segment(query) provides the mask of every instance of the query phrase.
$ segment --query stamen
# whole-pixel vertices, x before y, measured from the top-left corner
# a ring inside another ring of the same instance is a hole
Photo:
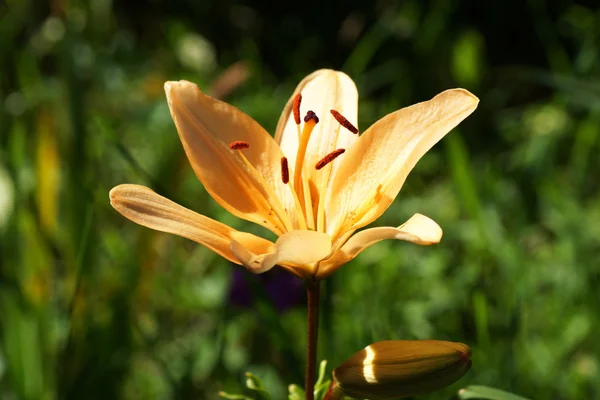
[[[249,144],[247,142],[241,141],[234,141],[229,144],[229,148],[233,150],[236,150],[245,149],[249,148]]]
[[[347,119],[337,111],[332,109],[330,111],[334,118],[344,127],[354,134],[358,134],[358,129]]]
[[[302,96],[299,92],[295,97],[293,101],[293,112],[295,123],[299,126],[301,122],[300,115],[300,105],[302,100]]]
[[[320,170],[339,156],[345,152],[345,149],[341,148],[336,150],[335,150],[324,157],[318,162],[316,163],[315,168],[318,170]]]
[[[310,121],[310,120],[314,120],[316,124],[317,123],[319,122],[319,119],[315,113],[311,110],[309,110],[304,118],[304,122],[306,123]]]
[[[282,157],[281,160],[281,172],[282,182],[286,185],[289,181],[289,176],[288,161],[286,157]]]

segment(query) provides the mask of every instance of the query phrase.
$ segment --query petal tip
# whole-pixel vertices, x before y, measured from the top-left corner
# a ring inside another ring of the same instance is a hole
[[[415,213],[410,219],[399,228],[419,239],[415,243],[426,246],[436,244],[441,241],[443,234],[442,228],[432,219],[420,213]]]
[[[174,94],[174,92],[189,89],[196,89],[198,88],[196,84],[192,82],[184,80],[181,80],[177,81],[168,81],[164,83],[164,89],[167,95],[168,96]]]
[[[463,95],[465,97],[473,101],[473,104],[476,105],[480,102],[480,99],[475,95],[468,90],[463,88],[457,88],[455,89],[451,89],[454,93]]]
[[[168,81],[164,83],[164,88],[165,92],[167,95],[168,96],[172,94],[179,84],[180,81]]]
[[[109,191],[109,199],[111,204],[111,206],[116,199],[117,201],[117,199],[122,191],[122,190],[126,188],[126,184],[122,184],[114,187]]]
[[[135,184],[121,184],[112,188],[109,192],[109,196],[110,204],[115,208],[117,203],[133,195],[141,195],[142,193],[147,195],[149,192],[154,193],[153,190],[144,186]]]

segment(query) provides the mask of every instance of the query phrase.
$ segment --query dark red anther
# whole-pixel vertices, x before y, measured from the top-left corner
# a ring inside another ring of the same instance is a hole
[[[298,126],[301,122],[300,113],[300,107],[302,99],[302,97],[301,93],[298,93],[295,97],[293,101],[293,114],[295,122]]]
[[[347,119],[337,111],[332,109],[330,111],[333,116],[340,124],[351,132],[355,134],[359,133],[358,132],[358,129]]]
[[[245,149],[249,148],[249,144],[247,142],[241,141],[234,141],[229,144],[230,149],[235,150]]]
[[[316,163],[315,168],[318,170],[320,170],[339,156],[345,152],[345,149],[341,148],[336,150],[335,150],[324,157],[318,162]]]
[[[281,174],[282,182],[286,185],[289,181],[289,174],[288,161],[286,157],[282,157],[281,160]]]

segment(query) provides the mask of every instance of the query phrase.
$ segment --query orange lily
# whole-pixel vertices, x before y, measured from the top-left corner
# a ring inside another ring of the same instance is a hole
[[[442,230],[433,220],[418,213],[398,227],[378,227],[355,232],[378,218],[394,200],[412,168],[428,150],[475,109],[479,100],[465,89],[453,89],[444,91],[432,99],[388,114],[358,136],[356,127],[358,95],[354,82],[344,73],[331,70],[318,70],[302,80],[285,107],[273,137],[253,119],[235,107],[206,95],[194,84],[186,81],[166,82],[165,88],[171,113],[187,156],[197,176],[215,201],[237,217],[262,225],[279,236],[275,242],[233,228],[183,207],[142,186],[129,184],[119,185],[110,191],[110,202],[116,210],[134,222],[156,230],[176,234],[198,242],[232,262],[243,265],[252,272],[262,273],[277,265],[304,279],[322,280],[368,247],[384,239],[399,239],[422,245],[435,244],[441,239]]]

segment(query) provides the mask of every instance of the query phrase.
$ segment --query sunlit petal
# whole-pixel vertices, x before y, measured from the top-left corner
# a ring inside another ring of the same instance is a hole
[[[275,141],[258,123],[237,108],[203,94],[195,84],[186,81],[166,82],[165,88],[171,113],[188,158],[197,176],[214,199],[222,206],[236,216],[263,225],[277,234],[298,226],[293,197],[288,187],[282,182],[280,164],[282,153]],[[249,148],[242,150],[243,154],[254,168],[249,167],[238,152],[229,148],[229,144],[236,141],[243,141],[249,143]]]
[[[146,187],[138,185],[124,184],[113,188],[110,192],[110,203],[122,215],[134,222],[152,229],[178,235],[194,241],[213,251],[230,261],[241,264],[230,250],[230,235],[234,233],[240,234],[240,240],[247,249],[256,252],[267,251],[273,244],[269,241],[250,234],[243,234],[226,225],[192,211],[158,194]]]
[[[307,148],[304,166],[304,170],[308,175],[308,180],[321,187],[323,182],[326,182],[333,166],[334,170],[338,162],[334,163],[319,171],[314,170],[316,163],[323,157],[332,151],[340,148],[349,149],[356,141],[358,136],[344,129],[332,116],[329,110],[333,109],[339,112],[355,126],[357,126],[358,91],[352,79],[343,72],[323,69],[310,74],[300,82],[284,109],[277,126],[275,138],[290,161],[291,166],[295,165],[298,142],[297,126],[294,120],[292,109],[293,101],[297,92],[302,94],[301,110],[300,115],[304,116],[308,110],[314,111],[319,118],[319,122],[313,131]]]
[[[314,231],[302,231],[298,230],[288,232],[279,237],[274,246],[268,249],[268,252],[259,253],[245,246],[242,240],[246,234],[241,234],[235,231],[231,235],[231,251],[238,258],[241,263],[254,273],[261,273],[269,270],[277,264],[287,267],[292,270],[298,275],[308,276],[312,271],[306,270],[310,264],[316,263],[329,255],[331,251],[331,238],[326,234]]]
[[[334,175],[326,198],[327,222],[327,232],[335,236],[344,231],[364,226],[371,222],[384,212],[399,192],[407,176],[421,157],[436,143],[460,122],[475,110],[479,100],[465,89],[452,89],[441,93],[431,100],[413,105],[390,114],[381,119],[368,129],[348,152]]]
[[[329,259],[321,263],[318,276],[321,278],[329,275],[340,266],[356,257],[361,252],[368,247],[385,239],[393,239],[406,241],[421,245],[429,245],[438,243],[441,239],[442,235],[442,230],[436,222],[429,218],[421,214],[415,214],[405,223],[397,228],[393,227],[379,227],[366,229],[354,235]]]

